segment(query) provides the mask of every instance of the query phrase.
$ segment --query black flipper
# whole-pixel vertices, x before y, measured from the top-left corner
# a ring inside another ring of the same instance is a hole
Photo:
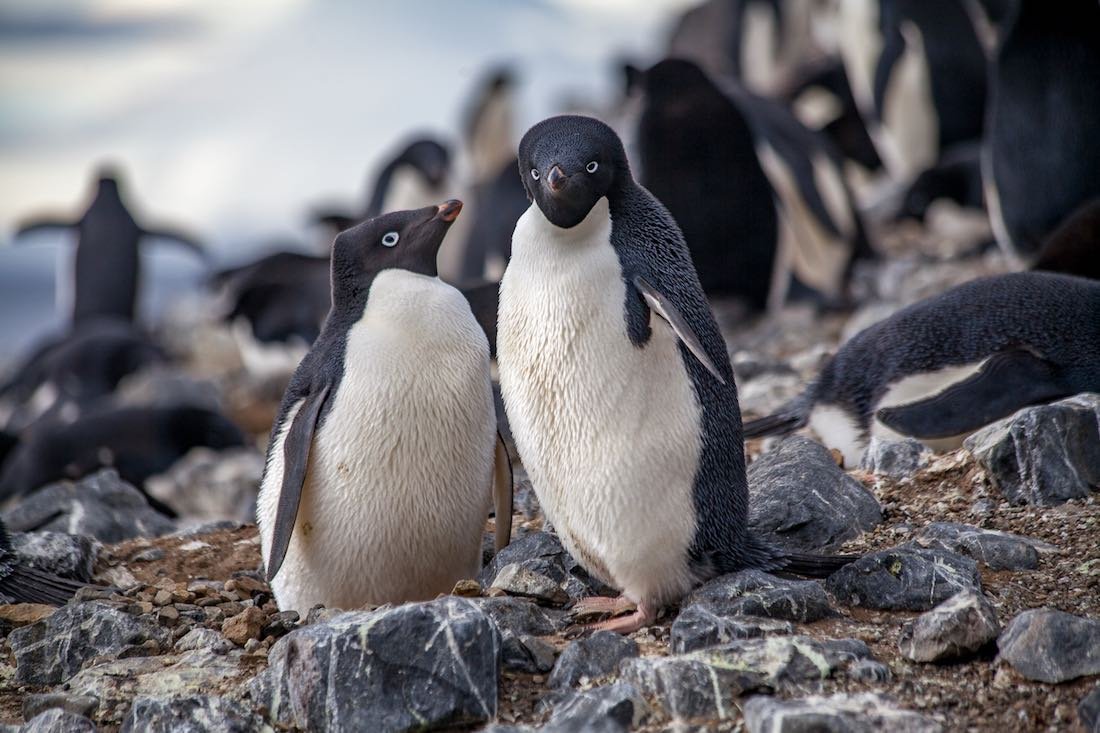
[[[169,227],[162,227],[153,229],[143,228],[142,232],[143,236],[151,238],[162,239],[182,246],[190,250],[204,260],[208,260],[210,256],[209,254],[195,237],[176,229]]]
[[[88,584],[71,580],[23,566],[15,566],[0,582],[0,599],[9,599],[13,603],[35,603],[49,605],[63,605],[81,588]]]
[[[908,404],[879,409],[875,418],[894,431],[920,439],[942,439],[970,433],[1027,406],[1069,396],[1076,392],[1064,382],[1057,366],[1025,350],[1020,349],[998,353],[989,358],[976,374],[951,386],[930,398]]]
[[[502,436],[498,430],[494,454],[493,487],[495,525],[495,549],[498,553],[510,543],[514,494],[514,478],[510,456]]]
[[[284,440],[284,469],[273,532],[273,540],[270,557],[266,558],[267,578],[269,582],[276,576],[284,560],[294,528],[307,471],[314,433],[323,408],[329,395],[330,385],[326,384],[319,391],[306,397],[294,418]]]
[[[743,435],[745,439],[788,434],[806,425],[813,405],[813,400],[812,396],[813,388],[806,391],[783,406],[774,414],[753,420],[748,421],[743,424]]]
[[[18,239],[26,235],[38,234],[43,232],[61,229],[70,229],[75,227],[78,223],[59,217],[45,216],[40,218],[30,219],[20,224],[13,235],[13,239]]]
[[[670,325],[680,340],[703,366],[722,384],[727,383],[707,354],[695,333],[673,304],[651,285],[641,275],[636,275],[633,279],[633,283],[648,305],[653,311]]]
[[[779,575],[787,574],[810,578],[826,578],[841,568],[859,559],[861,555],[824,555],[792,553],[784,556],[784,565],[775,571]]]

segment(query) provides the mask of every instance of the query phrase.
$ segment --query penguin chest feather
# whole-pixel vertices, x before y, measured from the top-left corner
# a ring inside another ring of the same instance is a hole
[[[480,567],[481,535],[489,507],[495,428],[486,340],[460,293],[438,280],[400,270],[385,270],[375,278],[363,317],[348,331],[342,379],[330,399],[331,406],[315,434],[305,486],[285,562],[272,584],[280,607],[304,612],[317,603],[343,608],[426,599],[450,591],[456,580],[473,577]],[[282,478],[283,442],[298,406],[294,406],[279,429],[259,500],[263,547],[267,557]]]
[[[681,595],[692,585],[687,553],[695,532],[692,491],[701,448],[700,409],[673,331],[659,318],[652,319],[653,335],[643,347],[634,347],[627,334],[624,307],[626,287],[618,257],[610,242],[611,226],[606,199],[602,199],[579,226],[562,230],[550,224],[535,205],[517,223],[511,260],[501,285],[498,331],[498,357],[501,387],[516,444],[542,506],[570,553],[592,574],[620,589],[634,601],[664,601]]]

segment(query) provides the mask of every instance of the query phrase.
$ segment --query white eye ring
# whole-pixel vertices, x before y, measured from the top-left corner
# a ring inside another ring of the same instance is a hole
[[[399,233],[395,231],[389,232],[384,235],[381,241],[382,245],[386,247],[392,247],[396,246],[399,240]]]
[[[590,161],[586,166],[586,171],[591,174],[591,173],[595,173],[598,168],[598,163],[595,161]]]
[[[539,171],[534,168],[530,170],[531,174],[531,175],[534,180],[539,180],[540,176]]]

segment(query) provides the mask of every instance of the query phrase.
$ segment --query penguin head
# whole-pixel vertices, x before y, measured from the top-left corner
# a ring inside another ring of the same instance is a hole
[[[519,147],[519,162],[520,174],[529,199],[534,201],[547,219],[557,227],[570,228],[580,223],[601,198],[611,196],[633,179],[621,140],[609,126],[599,120],[585,116],[565,115],[548,118],[535,125],[524,136]]]
[[[450,160],[449,153],[446,147],[436,140],[429,138],[417,139],[407,146],[398,157],[397,161],[411,166],[420,173],[431,188],[436,188],[442,185],[450,169]]]
[[[439,205],[413,210],[392,212],[369,219],[339,234],[335,240],[332,252],[332,281],[334,298],[365,292],[376,273],[386,269],[402,269],[432,277],[438,276],[436,260],[444,236],[461,211],[463,204],[457,200],[449,200]]]

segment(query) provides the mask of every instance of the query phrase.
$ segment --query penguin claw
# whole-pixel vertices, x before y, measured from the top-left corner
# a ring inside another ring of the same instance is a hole
[[[635,610],[638,606],[624,596],[614,598],[598,596],[580,598],[571,609],[571,617],[576,618],[601,615],[617,616]]]
[[[586,626],[590,632],[602,631],[610,631],[625,635],[632,633],[654,622],[657,616],[656,609],[649,607],[644,603],[638,605],[637,610],[630,615],[622,616]]]

